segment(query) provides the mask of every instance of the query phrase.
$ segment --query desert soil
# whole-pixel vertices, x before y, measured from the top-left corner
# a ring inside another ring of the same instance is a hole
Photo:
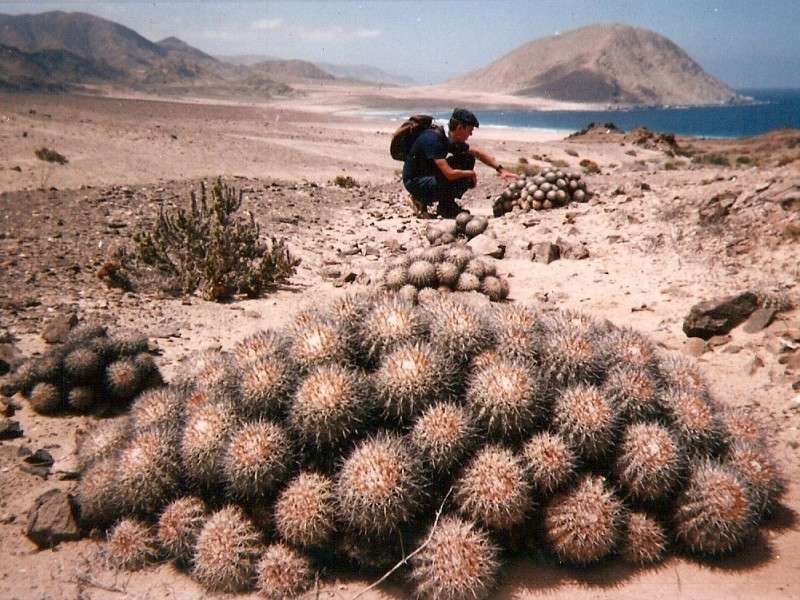
[[[136,329],[151,337],[158,364],[168,379],[191,352],[208,347],[228,349],[255,330],[279,326],[303,304],[323,302],[375,282],[386,257],[423,242],[424,222],[412,218],[387,145],[395,123],[325,113],[323,101],[247,105],[81,96],[0,95],[0,335],[26,357],[47,348],[40,334],[49,319],[75,311],[82,320],[101,320],[113,330]],[[800,201],[790,201],[800,185],[800,132],[783,132],[768,139],[730,142],[678,140],[698,152],[730,155],[733,168],[695,161],[636,143],[636,138],[603,132],[567,139],[548,133],[480,128],[471,142],[492,151],[505,165],[555,166],[579,172],[584,158],[597,164],[600,172],[584,175],[593,194],[591,202],[543,212],[513,213],[490,221],[489,236],[507,249],[497,268],[511,279],[511,302],[531,303],[544,310],[568,307],[641,330],[664,349],[694,356],[721,402],[750,408],[768,427],[774,453],[785,471],[789,486],[780,509],[746,548],[730,558],[708,561],[674,556],[652,569],[630,569],[615,561],[584,569],[562,567],[542,558],[513,560],[505,571],[496,598],[707,598],[795,598],[800,585],[800,465],[800,349],[800,309],[780,312],[770,326],[751,334],[740,328],[707,343],[685,337],[680,325],[694,303],[747,289],[798,302]],[[160,205],[185,205],[189,190],[220,175],[246,193],[245,209],[253,211],[264,232],[285,238],[302,263],[291,283],[258,299],[219,304],[196,298],[173,298],[146,286],[128,293],[108,287],[95,275],[111,248],[132,247],[132,234],[153,222]],[[202,598],[211,596],[168,563],[134,573],[116,573],[104,567],[101,540],[88,538],[40,551],[23,535],[32,500],[50,488],[73,489],[76,437],[95,423],[92,416],[43,417],[34,413],[16,396],[23,437],[0,443],[0,598]],[[479,167],[479,186],[464,199],[474,213],[491,215],[491,201],[505,186],[490,169]],[[585,247],[589,257],[544,263],[530,260],[533,246],[558,241]],[[347,599],[370,582],[366,578],[325,580],[311,597]],[[48,450],[56,461],[46,479],[20,469],[22,448]],[[396,580],[366,597],[407,599],[409,591]],[[45,145],[70,159],[64,166],[39,161],[33,153]],[[347,190],[331,183],[337,175],[351,175],[359,185]],[[747,154],[755,160],[736,164],[736,157]]]

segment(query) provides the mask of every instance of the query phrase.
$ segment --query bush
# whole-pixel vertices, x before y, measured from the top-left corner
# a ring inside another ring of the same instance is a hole
[[[753,162],[751,157],[746,155],[742,155],[737,157],[736,162],[737,164],[742,165],[749,165]]]
[[[343,188],[348,189],[356,187],[359,187],[359,185],[353,177],[349,175],[337,175],[333,181],[334,185]]]
[[[199,290],[207,300],[221,301],[240,293],[254,298],[271,285],[285,281],[294,273],[299,261],[291,255],[284,241],[271,236],[266,243],[262,240],[259,228],[251,212],[248,219],[234,215],[241,205],[242,193],[222,183],[219,177],[211,189],[210,203],[205,184],[201,183],[200,201],[193,189],[191,193],[191,208],[166,211],[162,206],[158,221],[152,231],[145,231],[135,235],[138,259],[145,264],[155,268],[185,294]]]
[[[582,159],[579,164],[583,167],[585,172],[589,174],[595,174],[600,173],[600,169],[599,165],[595,162],[589,159]]]
[[[700,155],[695,155],[692,160],[696,163],[706,164],[725,167],[731,167],[728,157],[718,154],[712,153]]]
[[[56,151],[46,147],[42,147],[34,151],[35,156],[39,159],[44,161],[49,162],[57,163],[61,165],[68,163],[68,159],[63,155]]]

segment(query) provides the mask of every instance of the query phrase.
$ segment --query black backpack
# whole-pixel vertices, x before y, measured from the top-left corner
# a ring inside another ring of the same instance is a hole
[[[392,136],[390,147],[390,153],[393,159],[401,161],[405,161],[410,150],[413,144],[422,132],[432,127],[439,129],[444,133],[444,129],[433,123],[433,116],[419,114],[410,116],[406,121],[401,124]]]

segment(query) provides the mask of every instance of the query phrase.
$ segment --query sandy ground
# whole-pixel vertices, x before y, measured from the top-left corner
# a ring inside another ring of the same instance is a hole
[[[410,217],[388,148],[393,122],[324,114],[319,97],[294,103],[235,105],[92,97],[1,95],[0,112],[0,329],[8,331],[26,355],[46,348],[39,334],[48,318],[68,310],[107,322],[113,329],[136,328],[149,335],[160,352],[157,361],[168,378],[191,351],[210,346],[229,348],[255,330],[281,325],[300,305],[332,299],[373,279],[393,249],[419,244],[424,224]],[[540,213],[512,214],[490,221],[490,233],[508,247],[497,268],[511,277],[511,301],[582,310],[643,331],[664,348],[696,356],[716,395],[726,403],[750,407],[770,429],[774,453],[784,467],[790,485],[779,512],[742,553],[716,562],[674,557],[652,569],[633,570],[613,562],[586,569],[561,567],[541,559],[517,559],[507,566],[496,599],[637,598],[795,598],[800,585],[799,484],[800,401],[792,387],[800,375],[786,366],[778,339],[800,329],[797,309],[780,314],[767,329],[750,335],[740,328],[712,344],[690,343],[681,330],[682,319],[695,302],[747,289],[780,292],[799,302],[796,226],[800,216],[779,204],[780,191],[800,181],[799,161],[743,169],[696,164],[616,138],[562,140],[552,133],[481,128],[473,139],[507,164],[560,165],[575,171],[585,157],[599,164],[600,173],[585,176],[595,195],[590,203]],[[156,217],[159,202],[180,203],[200,179],[221,175],[246,191],[246,204],[267,231],[285,237],[303,262],[291,285],[259,299],[217,305],[194,297],[183,301],[148,292],[126,293],[107,288],[94,274],[110,246],[130,245],[132,233]],[[35,414],[24,403],[16,415],[25,437],[0,443],[0,598],[211,598],[168,563],[131,574],[104,569],[100,542],[88,538],[40,552],[23,534],[27,511],[35,497],[50,488],[71,489],[76,434],[93,425],[92,417],[47,418]],[[544,264],[530,261],[530,246],[559,238],[586,245],[590,258]],[[489,168],[480,168],[479,185],[464,201],[473,212],[491,214],[491,200],[504,186]],[[46,448],[57,460],[47,481],[19,470],[18,447]],[[345,579],[324,582],[314,597],[347,599],[370,581]],[[712,222],[700,221],[700,209],[724,192],[735,194],[735,206]],[[321,274],[330,265],[359,275],[356,283],[339,287]],[[66,166],[51,165],[34,158],[34,148],[54,147],[70,160]],[[369,598],[408,598],[400,581],[384,585]],[[328,183],[338,174],[352,175],[360,186],[347,191]],[[346,107],[337,95],[329,106]]]

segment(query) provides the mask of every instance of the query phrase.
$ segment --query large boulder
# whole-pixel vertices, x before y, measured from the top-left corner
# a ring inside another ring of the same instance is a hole
[[[53,547],[63,541],[77,540],[81,538],[81,533],[70,498],[66,493],[58,489],[51,489],[36,498],[28,516],[28,525],[25,533],[40,549]]]
[[[717,335],[724,335],[739,324],[745,321],[759,306],[758,297],[753,293],[748,291],[732,296],[701,302],[692,307],[683,324],[683,331],[689,337],[696,337],[707,340]]]

